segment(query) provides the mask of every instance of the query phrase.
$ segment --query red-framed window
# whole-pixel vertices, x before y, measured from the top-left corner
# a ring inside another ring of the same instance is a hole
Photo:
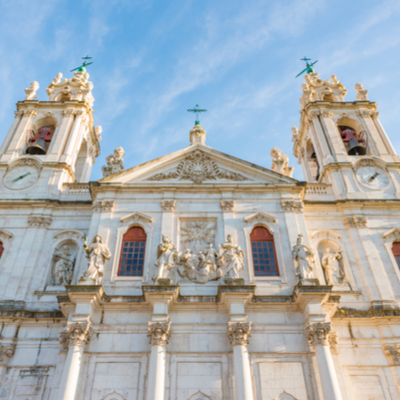
[[[394,242],[392,246],[392,251],[395,259],[400,270],[400,242]]]
[[[127,231],[123,237],[118,273],[118,276],[128,277],[137,276],[143,276],[143,275],[146,241],[146,232],[140,227],[132,227]]]
[[[254,270],[254,274],[259,277],[268,276],[279,276],[279,271],[275,248],[273,235],[264,227],[255,227],[252,232],[250,236],[252,251]]]
[[[2,242],[0,240],[0,259],[4,251],[4,247]]]

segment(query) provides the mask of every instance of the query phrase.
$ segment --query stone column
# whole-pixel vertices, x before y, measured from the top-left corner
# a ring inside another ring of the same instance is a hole
[[[310,346],[315,348],[317,362],[324,398],[324,400],[342,400],[338,381],[332,357],[329,346],[329,336],[331,332],[331,323],[323,323],[322,322],[310,324],[305,330],[305,334],[308,340]]]
[[[170,335],[171,326],[171,322],[148,322],[148,336],[150,339],[151,349],[147,387],[147,400],[164,400],[165,388],[166,358],[166,347],[168,343]]]
[[[229,341],[233,347],[234,365],[235,389],[236,400],[254,400],[250,364],[248,352],[248,348],[251,326],[251,322],[229,322],[227,330]]]
[[[75,400],[81,368],[84,349],[93,335],[93,331],[89,319],[87,323],[80,322],[72,323],[68,323],[66,330],[60,333],[60,342],[63,347],[68,349],[68,351],[60,386],[58,398],[64,400]]]
[[[82,123],[82,119],[84,115],[84,111],[82,110],[76,110],[75,113],[76,117],[73,125],[67,145],[65,152],[62,158],[62,161],[69,163],[71,163],[73,157],[73,153],[76,143],[78,139],[78,135],[81,128]]]
[[[0,154],[1,154],[5,153],[10,142],[11,141],[23,115],[23,111],[16,111],[14,120],[0,148]]]

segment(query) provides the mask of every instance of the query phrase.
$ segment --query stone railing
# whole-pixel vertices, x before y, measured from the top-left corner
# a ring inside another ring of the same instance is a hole
[[[306,189],[306,194],[304,200],[312,200],[317,199],[330,200],[334,200],[334,196],[333,191],[331,185],[314,183],[308,183]]]
[[[89,184],[87,183],[67,183],[65,184],[64,185],[64,193],[67,195],[88,195],[90,194],[89,189]]]

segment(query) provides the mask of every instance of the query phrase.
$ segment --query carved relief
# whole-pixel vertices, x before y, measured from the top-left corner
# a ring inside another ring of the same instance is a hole
[[[162,200],[161,203],[161,207],[163,211],[167,211],[172,212],[175,210],[176,202],[175,200]]]
[[[358,112],[357,110],[357,115],[362,118],[367,118],[371,116],[371,111],[369,110],[359,110]]]
[[[25,116],[30,118],[34,118],[37,114],[37,111],[35,110],[30,109],[28,110],[24,110],[23,113],[24,118]]]
[[[235,202],[232,200],[224,200],[226,201],[221,201],[221,209],[224,211],[234,211],[235,207]]]
[[[273,159],[271,169],[274,171],[289,177],[292,177],[293,173],[293,166],[289,166],[289,158],[287,155],[283,154],[279,148],[275,147],[273,147],[271,151],[270,155]]]
[[[383,349],[385,354],[388,358],[390,362],[394,365],[400,365],[400,345],[398,344],[394,344],[396,345],[385,345]]]
[[[322,323],[318,323],[310,324],[305,330],[304,332],[306,336],[310,346],[326,345],[327,347],[329,344],[329,335],[331,331],[331,323]]]
[[[299,138],[299,132],[297,127],[295,126],[293,126],[291,130],[292,134],[292,142],[296,143]]]
[[[65,117],[72,117],[74,114],[74,110],[72,109],[65,109],[62,111],[62,115]]]
[[[36,92],[39,88],[39,84],[37,81],[33,81],[30,85],[30,87],[28,90],[26,87],[25,91],[26,95],[25,100],[31,100],[38,97],[37,96]]]
[[[96,201],[94,202],[92,207],[94,212],[104,212],[111,211],[114,209],[115,205],[115,201],[108,201],[104,200],[102,201]]]
[[[197,254],[201,251],[203,252],[207,251],[210,243],[214,244],[215,240],[216,222],[212,221],[188,221],[181,223],[181,249],[189,249],[193,252]]]
[[[198,184],[207,180],[228,179],[226,180],[243,181],[248,180],[248,178],[238,173],[227,171],[219,167],[213,160],[200,150],[197,150],[188,156],[177,166],[176,170],[168,173],[159,173],[152,176],[147,180],[154,181],[159,181],[171,179],[190,180]]]
[[[298,200],[282,200],[281,203],[282,210],[292,212],[302,212],[303,210],[303,205],[302,201]]]
[[[31,216],[29,217],[28,218],[28,226],[31,227],[40,227],[47,228],[50,226],[52,222],[52,218],[51,217],[37,216]]]
[[[76,258],[77,249],[74,243],[71,242],[67,244],[65,243],[54,251],[53,257],[52,278],[52,285],[58,286],[65,285],[70,285],[73,275]]]
[[[169,343],[169,339],[171,334],[171,322],[148,322],[148,337],[150,338],[149,342],[152,346],[154,345],[161,346],[165,346]]]
[[[90,322],[81,323],[80,321],[76,323],[68,323],[66,329],[60,333],[60,338],[59,340],[63,350],[66,351],[71,346],[78,346],[85,347],[90,341],[93,335],[93,329]]]
[[[3,365],[7,364],[11,357],[14,355],[16,346],[14,345],[16,344],[9,344],[7,345],[0,345],[0,365],[3,364]]]
[[[120,172],[124,170],[123,157],[126,154],[121,146],[114,150],[114,154],[110,155],[106,158],[106,161],[107,165],[102,167],[103,178]]]
[[[364,216],[360,216],[358,217],[346,217],[345,222],[348,226],[353,227],[366,227],[367,223],[367,218]]]
[[[241,346],[247,346],[249,343],[249,338],[251,337],[250,333],[251,329],[251,323],[249,322],[244,323],[240,322],[236,323],[229,321],[227,329],[228,338],[232,346],[240,345]]]

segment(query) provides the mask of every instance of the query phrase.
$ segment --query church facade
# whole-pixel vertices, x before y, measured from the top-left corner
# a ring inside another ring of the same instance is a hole
[[[119,146],[106,160],[102,180],[90,181],[91,168],[100,152],[101,127],[94,128],[92,84],[86,71],[77,71],[70,80],[58,74],[47,88],[48,101],[36,100],[37,82],[31,84],[24,101],[18,102],[14,120],[0,148],[0,400],[399,400],[400,392],[400,161],[378,117],[377,107],[361,84],[356,84],[355,100],[345,101],[346,89],[335,76],[323,81],[316,73],[307,74],[302,88],[300,125],[292,129],[293,152],[303,171],[305,182],[292,178],[293,168],[279,148],[271,148],[272,168],[267,169],[206,146],[206,133],[198,123],[190,132],[188,147],[129,169],[123,165],[124,150]]]

